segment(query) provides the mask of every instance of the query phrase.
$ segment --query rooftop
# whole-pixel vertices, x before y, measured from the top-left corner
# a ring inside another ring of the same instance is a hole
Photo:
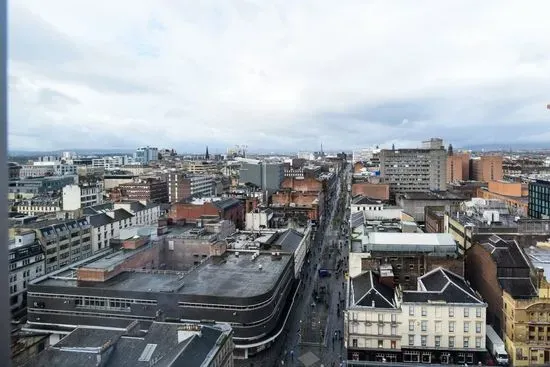
[[[457,246],[451,234],[445,233],[407,233],[385,232],[369,232],[362,236],[361,243],[357,241],[352,244],[352,252],[416,252],[435,253],[448,254],[456,252]]]
[[[125,271],[102,283],[78,284],[76,279],[65,278],[60,274],[56,274],[58,278],[51,276],[36,283],[42,286],[79,287],[88,288],[107,288],[113,290],[130,290],[144,292],[172,292],[181,294],[223,297],[251,297],[263,294],[272,289],[291,260],[291,255],[282,254],[275,259],[269,254],[262,253],[253,260],[251,252],[237,254],[227,252],[221,257],[212,256],[188,273],[163,271]],[[105,266],[118,263],[120,254],[110,259],[101,259],[85,266]]]
[[[418,279],[418,290],[414,291],[403,291],[403,302],[419,303],[432,302],[436,301],[450,303],[456,303],[483,304],[483,301],[462,277],[446,269],[439,267],[427,273]]]
[[[178,324],[154,322],[145,333],[135,333],[131,331],[84,328],[79,327],[54,346],[50,347],[31,359],[26,366],[39,367],[63,367],[67,366],[94,367],[98,365],[98,360],[102,361],[104,367],[120,367],[149,366],[168,367],[184,365],[193,366],[199,366],[214,354],[217,349],[223,345],[223,339],[229,337],[231,330],[230,325],[222,324],[203,325],[197,324]]]
[[[350,304],[354,306],[358,306],[382,308],[397,308],[394,298],[394,290],[388,286],[380,283],[379,279],[379,275],[370,270],[351,279],[350,282],[351,289],[350,296]]]
[[[481,244],[484,249],[488,251],[498,268],[511,268],[516,269],[517,276],[511,277],[498,277],[498,281],[502,289],[509,293],[513,298],[528,298],[537,296],[537,291],[530,277],[530,266],[528,258],[515,240],[507,241],[503,240],[498,236],[494,235],[489,238],[488,242]]]
[[[410,192],[399,195],[401,199],[402,198],[408,200],[466,200],[466,197],[457,193],[446,191],[426,191],[424,192]]]
[[[352,204],[355,205],[382,205],[382,201],[371,198],[362,195],[358,195],[352,198]]]
[[[544,270],[544,274],[547,278],[547,280],[550,280],[550,248],[547,243],[543,245],[532,246],[524,249],[525,252],[531,263],[535,268]]]

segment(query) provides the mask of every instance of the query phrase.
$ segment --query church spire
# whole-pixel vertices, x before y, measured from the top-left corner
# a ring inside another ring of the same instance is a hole
[[[209,146],[206,146],[206,150],[205,157],[206,160],[209,160],[210,158],[208,147]]]

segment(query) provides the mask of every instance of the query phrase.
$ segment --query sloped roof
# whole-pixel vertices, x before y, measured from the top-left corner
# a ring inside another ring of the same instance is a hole
[[[154,365],[160,367],[191,366],[200,366],[217,345],[219,339],[224,333],[229,332],[229,328],[220,326],[201,326],[200,335],[190,334],[188,338],[181,341],[178,340],[178,331],[182,325],[167,323],[158,323],[154,322],[149,328],[148,332],[141,337],[126,337],[123,331],[78,328],[54,346],[50,347],[30,360],[26,366],[31,367],[63,367],[67,366],[92,367],[97,366],[97,352],[83,348],[99,348],[109,343],[115,344],[111,353],[106,353],[102,356],[105,367],[122,367],[147,366]],[[145,357],[147,348],[151,352]]]
[[[227,198],[218,201],[214,201],[212,202],[217,208],[221,210],[225,210],[230,208],[236,205],[239,205],[240,203],[241,202],[237,199],[233,198]]]
[[[363,306],[381,308],[396,308],[394,300],[394,289],[380,283],[378,275],[372,271],[368,271],[351,279],[351,286],[352,290],[351,295],[352,298],[350,303],[355,306]]]
[[[477,295],[473,289],[467,284],[464,278],[446,269],[439,267],[427,273],[418,279],[419,287],[418,291],[403,291],[403,302],[418,302],[422,303],[430,301],[444,301],[448,303],[477,303],[482,304],[483,302]]]
[[[298,247],[304,237],[304,235],[292,228],[290,228],[278,234],[277,238],[273,244],[276,245],[281,246],[281,249],[288,252],[294,252]]]

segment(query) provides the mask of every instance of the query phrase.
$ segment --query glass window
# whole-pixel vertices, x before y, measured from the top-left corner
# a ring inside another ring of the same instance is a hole
[[[409,335],[408,338],[408,342],[409,346],[413,346],[414,345],[414,341],[415,337],[414,335]]]
[[[454,321],[450,321],[449,324],[449,332],[454,332],[455,330],[455,323]]]
[[[414,306],[409,306],[409,316],[413,316],[415,315],[415,311]]]
[[[476,333],[481,333],[481,330],[482,326],[481,322],[476,322]]]
[[[421,315],[425,317],[426,315],[427,317],[427,307],[423,306],[422,305],[421,311]]]
[[[426,331],[427,331],[428,322],[426,320],[422,320],[424,321],[421,321],[421,331],[425,332]]]
[[[448,312],[449,310],[449,317],[454,317],[454,309],[453,307],[449,307]]]
[[[409,320],[409,331],[414,331],[415,327],[414,329],[415,321],[413,320]]]
[[[469,337],[464,337],[463,342],[463,348],[469,348]]]
[[[435,336],[435,347],[440,347],[441,341],[441,336]]]
[[[469,332],[469,327],[470,323],[468,322],[464,322],[464,332]]]
[[[427,347],[427,336],[423,335],[421,337],[421,346],[425,347],[426,345]]]
[[[476,308],[476,317],[479,318],[481,317],[481,312],[482,314],[481,310],[482,312],[481,308],[477,307],[479,308]]]
[[[455,337],[453,336],[449,336],[449,346],[450,348],[454,348],[455,342]]]
[[[464,317],[467,318],[469,317],[469,309],[470,308],[466,307],[464,309]]]

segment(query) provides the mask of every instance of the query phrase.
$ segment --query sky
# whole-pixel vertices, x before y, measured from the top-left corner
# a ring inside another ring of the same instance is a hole
[[[550,143],[550,51],[550,1],[482,0],[418,0],[369,1],[365,0],[257,0],[147,0],[18,0],[9,2],[9,149],[32,150],[133,148],[146,145],[192,152],[209,144],[211,153],[238,144],[254,149],[285,150],[317,150],[322,142],[324,149],[355,149],[375,145],[415,146],[423,139],[438,136],[457,147],[475,144],[506,143]]]

